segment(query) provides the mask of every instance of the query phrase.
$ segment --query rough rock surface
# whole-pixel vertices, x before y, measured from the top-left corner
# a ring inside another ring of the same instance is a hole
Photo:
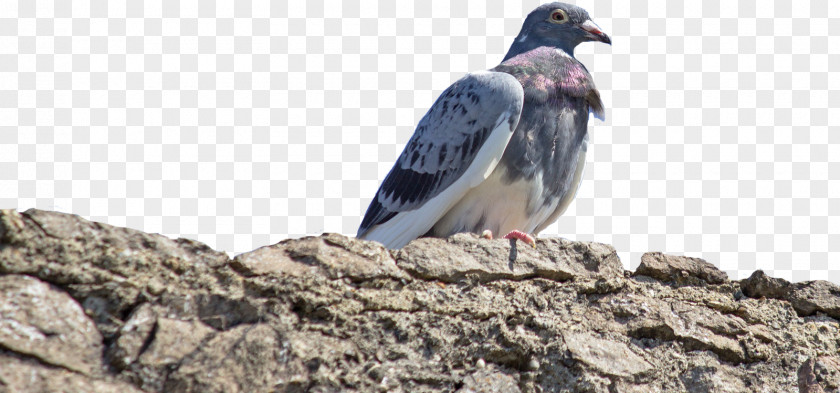
[[[840,287],[823,281],[791,283],[758,273],[743,281],[731,281],[713,266],[699,259],[649,253],[636,273],[624,271],[613,248],[602,244],[540,238],[536,248],[462,234],[446,239],[419,239],[401,250],[388,251],[378,244],[331,234],[282,242],[231,258],[196,242],[159,236],[87,221],[73,215],[35,210],[23,212],[0,211],[0,392],[158,392],[374,391],[551,392],[837,392],[840,387]]]

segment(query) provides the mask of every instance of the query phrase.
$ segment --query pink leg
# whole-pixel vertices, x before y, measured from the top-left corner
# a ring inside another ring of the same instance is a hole
[[[524,242],[530,245],[536,249],[536,243],[534,238],[530,235],[521,231],[517,230],[513,230],[503,237],[506,239],[516,239]]]

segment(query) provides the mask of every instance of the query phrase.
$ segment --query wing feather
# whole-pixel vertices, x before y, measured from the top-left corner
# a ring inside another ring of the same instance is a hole
[[[513,76],[498,72],[480,72],[466,75],[443,92],[419,123],[412,137],[381,185],[367,211],[357,234],[361,238],[379,241],[391,248],[397,248],[427,232],[466,192],[487,177],[501,157],[521,114],[523,99],[523,88]]]

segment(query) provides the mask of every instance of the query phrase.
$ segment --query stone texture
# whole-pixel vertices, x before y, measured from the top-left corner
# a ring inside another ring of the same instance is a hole
[[[690,368],[686,373],[680,375],[680,379],[686,387],[686,391],[690,393],[736,393],[750,391],[739,378],[736,374],[725,368],[711,367],[701,367]]]
[[[88,375],[99,373],[102,344],[102,337],[92,322],[84,313],[80,305],[64,292],[34,278],[23,275],[0,276],[0,347],[16,353],[37,358],[40,362]]]
[[[179,363],[198,348],[207,337],[214,333],[213,329],[195,319],[189,321],[167,318],[165,309],[145,303],[135,309],[119,332],[117,338],[107,350],[106,358],[114,369],[122,371],[122,376],[135,382],[142,390],[161,390],[169,368]]]
[[[203,244],[187,239],[172,240],[163,236],[87,221],[75,215],[31,209],[23,213],[7,209],[0,213],[0,274],[27,274],[62,288],[81,304],[87,314],[91,317],[106,340],[112,339],[121,327],[119,322],[139,304],[163,297],[169,302],[180,300],[193,303],[203,300],[191,296],[196,288],[220,288],[226,286],[225,279],[238,277],[213,274],[219,269],[226,269],[229,261],[228,255],[213,250]]]
[[[109,349],[108,354],[112,366],[118,369],[124,369],[135,362],[146,345],[155,328],[157,317],[152,305],[149,302],[137,307],[120,330],[117,339]]]
[[[651,277],[664,282],[669,282],[683,284],[720,284],[725,283],[728,279],[727,275],[718,269],[713,265],[701,259],[682,256],[669,255],[658,252],[644,253],[641,259],[640,265],[635,272],[635,275],[643,275]]]
[[[280,389],[300,388],[302,383],[307,382],[308,371],[305,365],[290,353],[289,343],[285,340],[272,328],[264,323],[256,325],[243,325],[217,335],[210,340],[193,355],[186,358],[168,380],[164,388],[167,391],[202,392],[242,392],[265,391]]]
[[[811,281],[813,282],[798,283],[794,284],[794,290],[787,297],[793,307],[799,315],[804,316],[812,315],[818,312],[823,313],[835,319],[840,318],[840,286],[824,281]]]
[[[785,298],[791,288],[790,283],[783,279],[770,277],[765,274],[762,270],[756,270],[749,278],[742,280],[741,285],[744,294],[754,298],[759,298],[763,297],[781,299]]]
[[[564,335],[564,341],[569,351],[575,359],[596,369],[599,373],[619,377],[630,378],[651,371],[652,367],[649,363],[629,349],[626,344],[599,338],[587,333],[571,333]]]
[[[460,393],[520,393],[517,379],[509,375],[497,371],[485,370],[478,370],[473,374],[469,375],[464,378],[463,387],[456,392]]]
[[[188,355],[194,352],[214,330],[197,320],[187,321],[159,317],[156,322],[156,330],[155,335],[148,346],[138,358],[139,364],[151,367],[157,367],[173,365],[178,363]]]
[[[361,281],[377,277],[389,276],[395,278],[407,278],[404,272],[397,267],[389,252],[380,244],[373,242],[362,242],[337,234],[326,234],[320,237],[307,237],[300,239],[282,241],[275,245],[263,247],[251,252],[241,254],[235,258],[232,263],[237,270],[248,276],[269,274],[298,276],[310,274],[326,275],[334,279],[347,277],[352,280]]]
[[[790,283],[783,279],[769,277],[762,270],[754,272],[748,279],[743,280],[741,285],[745,295],[756,298],[764,297],[778,299],[787,300],[800,316],[809,316],[819,312],[836,319],[840,317],[840,286],[826,281],[813,281],[797,283]]]
[[[0,210],[0,391],[127,392],[374,391],[415,392],[836,392],[840,387],[838,286],[822,281],[790,283],[757,272],[747,280],[733,281],[703,260],[650,253],[634,275],[624,271],[613,248],[604,244],[540,238],[535,248],[500,240],[490,241],[459,234],[448,239],[418,239],[401,250],[386,250],[378,244],[333,234],[288,240],[231,259],[197,242],[154,235],[87,221],[72,215],[33,210],[22,213]]]
[[[444,241],[432,238],[420,238],[396,252],[398,266],[418,277],[448,282],[456,282],[468,277],[484,282],[503,279],[508,280],[519,280],[538,277],[561,281],[577,278],[610,278],[623,276],[623,268],[614,249],[610,246],[598,243],[574,242],[563,239],[538,239],[536,249],[507,239],[486,240],[473,234],[457,234]]]
[[[98,378],[92,377],[60,367],[52,367],[38,362],[33,359],[28,359],[6,352],[0,352],[0,392],[37,392],[50,393],[54,392],[71,393],[139,393],[143,392],[131,384],[114,380],[110,377]]]
[[[836,356],[820,356],[815,358],[808,358],[800,367],[798,371],[798,387],[800,393],[818,393],[835,392],[840,391],[840,357]]]

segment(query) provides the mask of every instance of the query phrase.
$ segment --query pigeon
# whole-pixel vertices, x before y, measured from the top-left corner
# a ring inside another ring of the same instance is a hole
[[[586,10],[574,5],[556,2],[537,7],[526,17],[521,30],[500,64],[492,69],[467,74],[444,91],[420,121],[413,134],[372,200],[358,230],[357,238],[377,241],[392,249],[399,249],[418,237],[447,237],[455,233],[470,232],[492,239],[494,233],[535,246],[534,237],[563,214],[573,199],[580,184],[588,143],[587,126],[590,112],[603,121],[604,107],[592,78],[585,66],[574,57],[574,50],[581,42],[596,41],[611,45],[611,39],[591,19]]]

